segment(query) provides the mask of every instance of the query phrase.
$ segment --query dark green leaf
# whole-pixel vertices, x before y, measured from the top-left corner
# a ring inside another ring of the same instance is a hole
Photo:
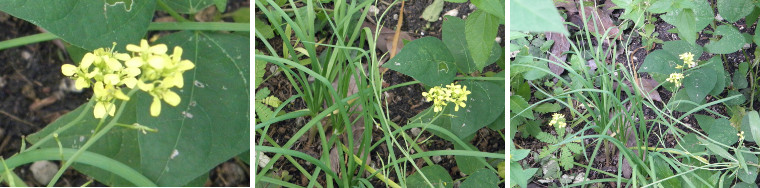
[[[477,70],[482,70],[488,63],[487,61],[491,55],[495,38],[497,35],[499,23],[497,18],[495,16],[486,13],[479,9],[470,14],[465,22],[465,38],[467,42],[469,51],[471,55]]]
[[[439,86],[451,83],[456,73],[455,69],[456,67],[455,60],[444,44],[439,39],[432,37],[425,37],[413,41],[407,44],[396,56],[385,63],[382,66],[407,75],[416,79],[428,86]]]
[[[697,120],[700,126],[708,135],[708,137],[720,143],[727,145],[732,145],[738,141],[737,131],[736,128],[732,127],[727,119],[723,118],[718,119],[714,119],[711,117],[703,115],[695,114],[694,116]]]
[[[685,77],[683,83],[684,89],[692,101],[697,101],[704,100],[708,93],[712,91],[717,81],[716,75],[714,69],[706,68],[702,68],[690,71]]]
[[[449,188],[453,188],[453,181],[447,170],[441,166],[437,165],[432,165],[434,166],[429,166],[423,167],[418,171],[407,177],[406,187],[429,187],[430,185],[423,178],[421,174],[424,174],[427,180],[435,187],[440,187],[438,186]]]
[[[560,16],[556,8],[551,0],[511,0],[510,5],[509,15],[510,21],[510,30],[514,31],[551,32],[555,32],[560,33],[566,36],[570,36],[567,30],[564,26],[564,20]],[[543,23],[541,24],[535,24],[537,23]]]
[[[455,59],[457,67],[461,72],[469,74],[477,70],[474,62],[468,48],[466,40],[462,40],[465,38],[465,21],[457,17],[445,16],[446,19],[443,21],[442,30],[442,39]]]
[[[751,0],[717,0],[717,7],[718,11],[723,18],[727,21],[731,22],[731,23],[735,22],[751,13],[754,7]]]
[[[715,42],[710,42],[704,46],[706,50],[711,53],[718,54],[727,54],[735,52],[741,49],[745,43],[744,38],[738,30],[732,26],[726,25],[721,25],[717,27],[713,35],[720,35],[723,37],[719,41]]]
[[[492,122],[502,114],[504,113],[504,89],[495,84],[488,82],[468,81],[459,82],[462,85],[472,92],[468,97],[465,107],[451,113],[455,118],[451,118],[451,129],[453,133],[461,138],[469,136]]]
[[[498,176],[488,169],[481,169],[468,176],[467,178],[461,185],[460,187],[475,187],[479,188],[494,187],[498,187],[499,180]]]

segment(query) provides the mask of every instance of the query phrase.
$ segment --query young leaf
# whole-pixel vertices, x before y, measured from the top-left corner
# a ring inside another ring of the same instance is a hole
[[[446,46],[453,56],[456,62],[457,68],[462,72],[468,74],[477,71],[476,67],[469,50],[466,40],[461,40],[465,38],[465,21],[457,17],[447,16],[443,16],[446,18],[443,22],[442,27],[442,39]],[[517,31],[512,33],[518,33]]]
[[[760,113],[759,115],[757,111],[751,111],[747,113],[746,117],[748,121],[747,123],[750,125],[746,125],[744,124],[741,126],[749,126],[751,130],[752,137],[753,137],[755,141],[760,140]]]
[[[486,13],[479,9],[470,14],[465,22],[465,38],[467,42],[470,53],[476,66],[476,70],[482,70],[487,65],[487,61],[491,55],[495,38],[497,34],[499,25],[498,19],[494,16]]]
[[[438,21],[439,16],[442,10],[444,5],[444,1],[442,0],[435,0],[431,5],[427,6],[423,12],[422,13],[421,18],[429,22],[434,22]]]

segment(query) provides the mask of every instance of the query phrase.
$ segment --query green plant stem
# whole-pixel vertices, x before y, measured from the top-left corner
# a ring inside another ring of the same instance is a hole
[[[360,165],[363,165],[367,170],[370,173],[375,174],[376,177],[382,181],[387,184],[391,187],[396,188],[401,188],[399,185],[394,182],[383,175],[379,173],[375,173],[376,171],[375,169],[371,167],[366,164],[364,164],[360,158],[354,154],[352,154],[354,161]],[[345,145],[341,143],[341,146],[345,149],[343,150],[348,150],[348,149]]]
[[[63,151],[64,156],[70,161],[89,165],[100,168],[104,170],[115,174],[121,177],[137,186],[148,187],[156,187],[157,185],[140,173],[125,164],[105,156],[96,153],[74,149],[64,148]],[[42,160],[59,160],[58,156],[59,152],[57,148],[45,148],[18,154],[10,158],[5,161],[9,169],[12,169],[22,165]],[[80,158],[74,158],[73,155],[77,153],[81,153]],[[0,167],[0,174],[6,170]]]
[[[148,26],[148,30],[193,30],[216,31],[242,31],[249,32],[251,27],[250,23],[241,23],[219,22],[153,22]]]
[[[162,0],[157,0],[157,4],[169,14],[178,21],[183,22],[187,22],[190,21],[186,19],[180,15],[174,10],[170,7]]]
[[[101,131],[96,132],[96,134],[81,147],[77,152],[73,154],[69,160],[64,163],[64,164],[55,175],[47,186],[50,187],[54,185],[58,180],[66,169],[71,166],[73,161],[80,155],[90,147],[98,140],[111,130],[117,123],[123,113],[124,109],[126,105],[127,101],[123,101],[119,106],[118,111],[114,117]],[[127,95],[131,97],[139,89],[132,89]]]
[[[51,134],[49,134],[41,139],[35,144],[34,144],[25,150],[20,151],[20,153],[38,148],[43,144],[52,139],[54,134],[59,134],[77,124],[87,113],[83,112],[78,115],[73,121],[71,121],[62,127],[61,127],[57,129]],[[91,98],[84,108],[86,109],[90,109],[92,107],[94,102],[93,98]]]
[[[4,41],[0,42],[0,50],[6,49],[10,48],[29,44],[51,40],[59,38],[59,37],[51,33],[38,33],[40,34],[36,34],[28,36],[21,37]]]

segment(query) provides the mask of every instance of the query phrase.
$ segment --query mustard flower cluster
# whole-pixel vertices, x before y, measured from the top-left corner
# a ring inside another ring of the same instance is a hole
[[[130,98],[120,90],[124,87],[132,89],[136,86],[141,90],[146,92],[153,96],[153,102],[150,109],[151,116],[159,116],[161,109],[160,99],[163,99],[168,105],[177,106],[181,100],[178,94],[169,89],[174,87],[183,88],[183,72],[194,68],[194,64],[188,60],[181,60],[182,48],[175,47],[172,55],[165,54],[168,50],[165,44],[150,46],[146,40],[142,40],[140,46],[129,44],[125,48],[133,54],[113,52],[113,48],[100,48],[90,53],[85,54],[78,66],[70,64],[65,64],[60,68],[63,74],[76,80],[75,87],[79,89],[92,87],[96,104],[93,111],[95,118],[102,119],[107,115],[114,116],[116,108],[113,101],[117,99],[126,101]]]
[[[448,102],[451,102],[455,104],[455,112],[461,107],[466,107],[465,101],[467,101],[467,95],[471,94],[471,91],[466,90],[466,86],[456,85],[452,83],[452,84],[446,86],[446,88],[442,88],[438,86],[431,88],[429,92],[423,92],[422,94],[428,102],[433,101],[434,103],[434,112],[442,111],[444,107],[448,105]]]
[[[565,117],[563,114],[554,113],[556,114],[553,114],[552,118],[549,123],[549,126],[555,126],[555,125],[560,128],[564,128],[566,126]]]
[[[697,66],[697,64],[694,60],[694,56],[691,52],[687,52],[679,55],[679,59],[683,60],[683,65],[678,65],[674,68],[680,69],[684,69],[685,67],[692,68]],[[671,73],[667,79],[665,80],[667,81],[675,84],[676,87],[680,87],[682,84],[681,80],[686,77],[681,73]]]

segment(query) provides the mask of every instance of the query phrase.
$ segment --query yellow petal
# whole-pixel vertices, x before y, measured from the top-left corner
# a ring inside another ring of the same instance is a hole
[[[97,102],[94,108],[93,113],[95,118],[101,119],[105,116],[106,112],[106,108],[103,102]]]
[[[118,71],[122,69],[122,65],[121,64],[117,59],[112,58],[109,58],[105,59],[105,60],[108,67],[109,68],[114,71]]]
[[[176,106],[180,103],[181,99],[176,93],[170,90],[167,90],[167,91],[163,93],[163,97],[164,101],[165,101],[172,106]]]
[[[122,61],[126,61],[131,59],[131,56],[129,54],[123,53],[114,53],[114,57],[117,59]]]
[[[91,53],[88,53],[84,55],[81,62],[80,63],[80,67],[84,68],[85,69],[89,68],[90,65],[96,60],[96,56],[95,55]]]
[[[114,116],[115,114],[116,108],[115,104],[111,103],[108,103],[107,107],[106,105],[108,112],[108,113],[110,116]]]
[[[133,52],[141,52],[141,48],[139,46],[132,44],[128,44],[126,47],[127,50]]]
[[[138,76],[141,72],[139,68],[135,67],[127,67],[129,68],[125,68],[124,70],[126,73],[128,77],[134,77]]]
[[[184,84],[183,75],[180,73],[176,73],[168,77],[163,81],[168,82],[169,86],[167,87],[177,86],[178,88],[182,88]]]
[[[154,89],[154,84],[150,83],[152,84],[147,84],[143,82],[139,81],[141,82],[137,82],[137,84],[138,88],[139,88],[144,91],[148,92]]]
[[[182,59],[181,58],[183,52],[183,49],[181,47],[177,46],[175,46],[172,56],[172,61],[174,62],[178,62]]]
[[[104,76],[104,80],[105,84],[112,85],[116,85],[118,84],[120,80],[119,81],[119,76],[115,74],[108,74]]]
[[[141,57],[135,57],[130,59],[126,61],[125,62],[126,66],[129,67],[139,67],[143,65],[143,61]]]
[[[96,82],[93,89],[93,92],[96,97],[103,97],[107,95],[107,93],[102,82]]]
[[[76,72],[77,67],[73,65],[69,64],[63,64],[61,68],[62,73],[67,76],[71,76],[75,74]]]
[[[126,101],[130,99],[127,95],[124,94],[121,90],[117,89],[116,90],[114,93],[114,97],[121,100],[125,100]]]
[[[80,90],[84,88],[90,87],[89,86],[89,82],[84,78],[80,77],[76,80],[75,85],[75,87]]]
[[[164,44],[160,44],[152,46],[149,49],[150,52],[154,54],[166,54],[166,53],[168,49],[166,45]]]
[[[134,88],[134,87],[138,82],[136,78],[132,77],[129,77],[122,80],[122,81],[127,87],[131,89]]]
[[[187,60],[182,60],[181,62],[180,60],[177,70],[183,72],[187,70],[193,69],[194,68],[194,64],[191,61]]]
[[[148,61],[149,65],[153,67],[154,68],[159,69],[164,69],[165,59],[160,56],[152,56]]]
[[[160,114],[161,109],[161,105],[160,100],[158,97],[154,96],[151,106],[150,110],[151,116],[156,117]]]

